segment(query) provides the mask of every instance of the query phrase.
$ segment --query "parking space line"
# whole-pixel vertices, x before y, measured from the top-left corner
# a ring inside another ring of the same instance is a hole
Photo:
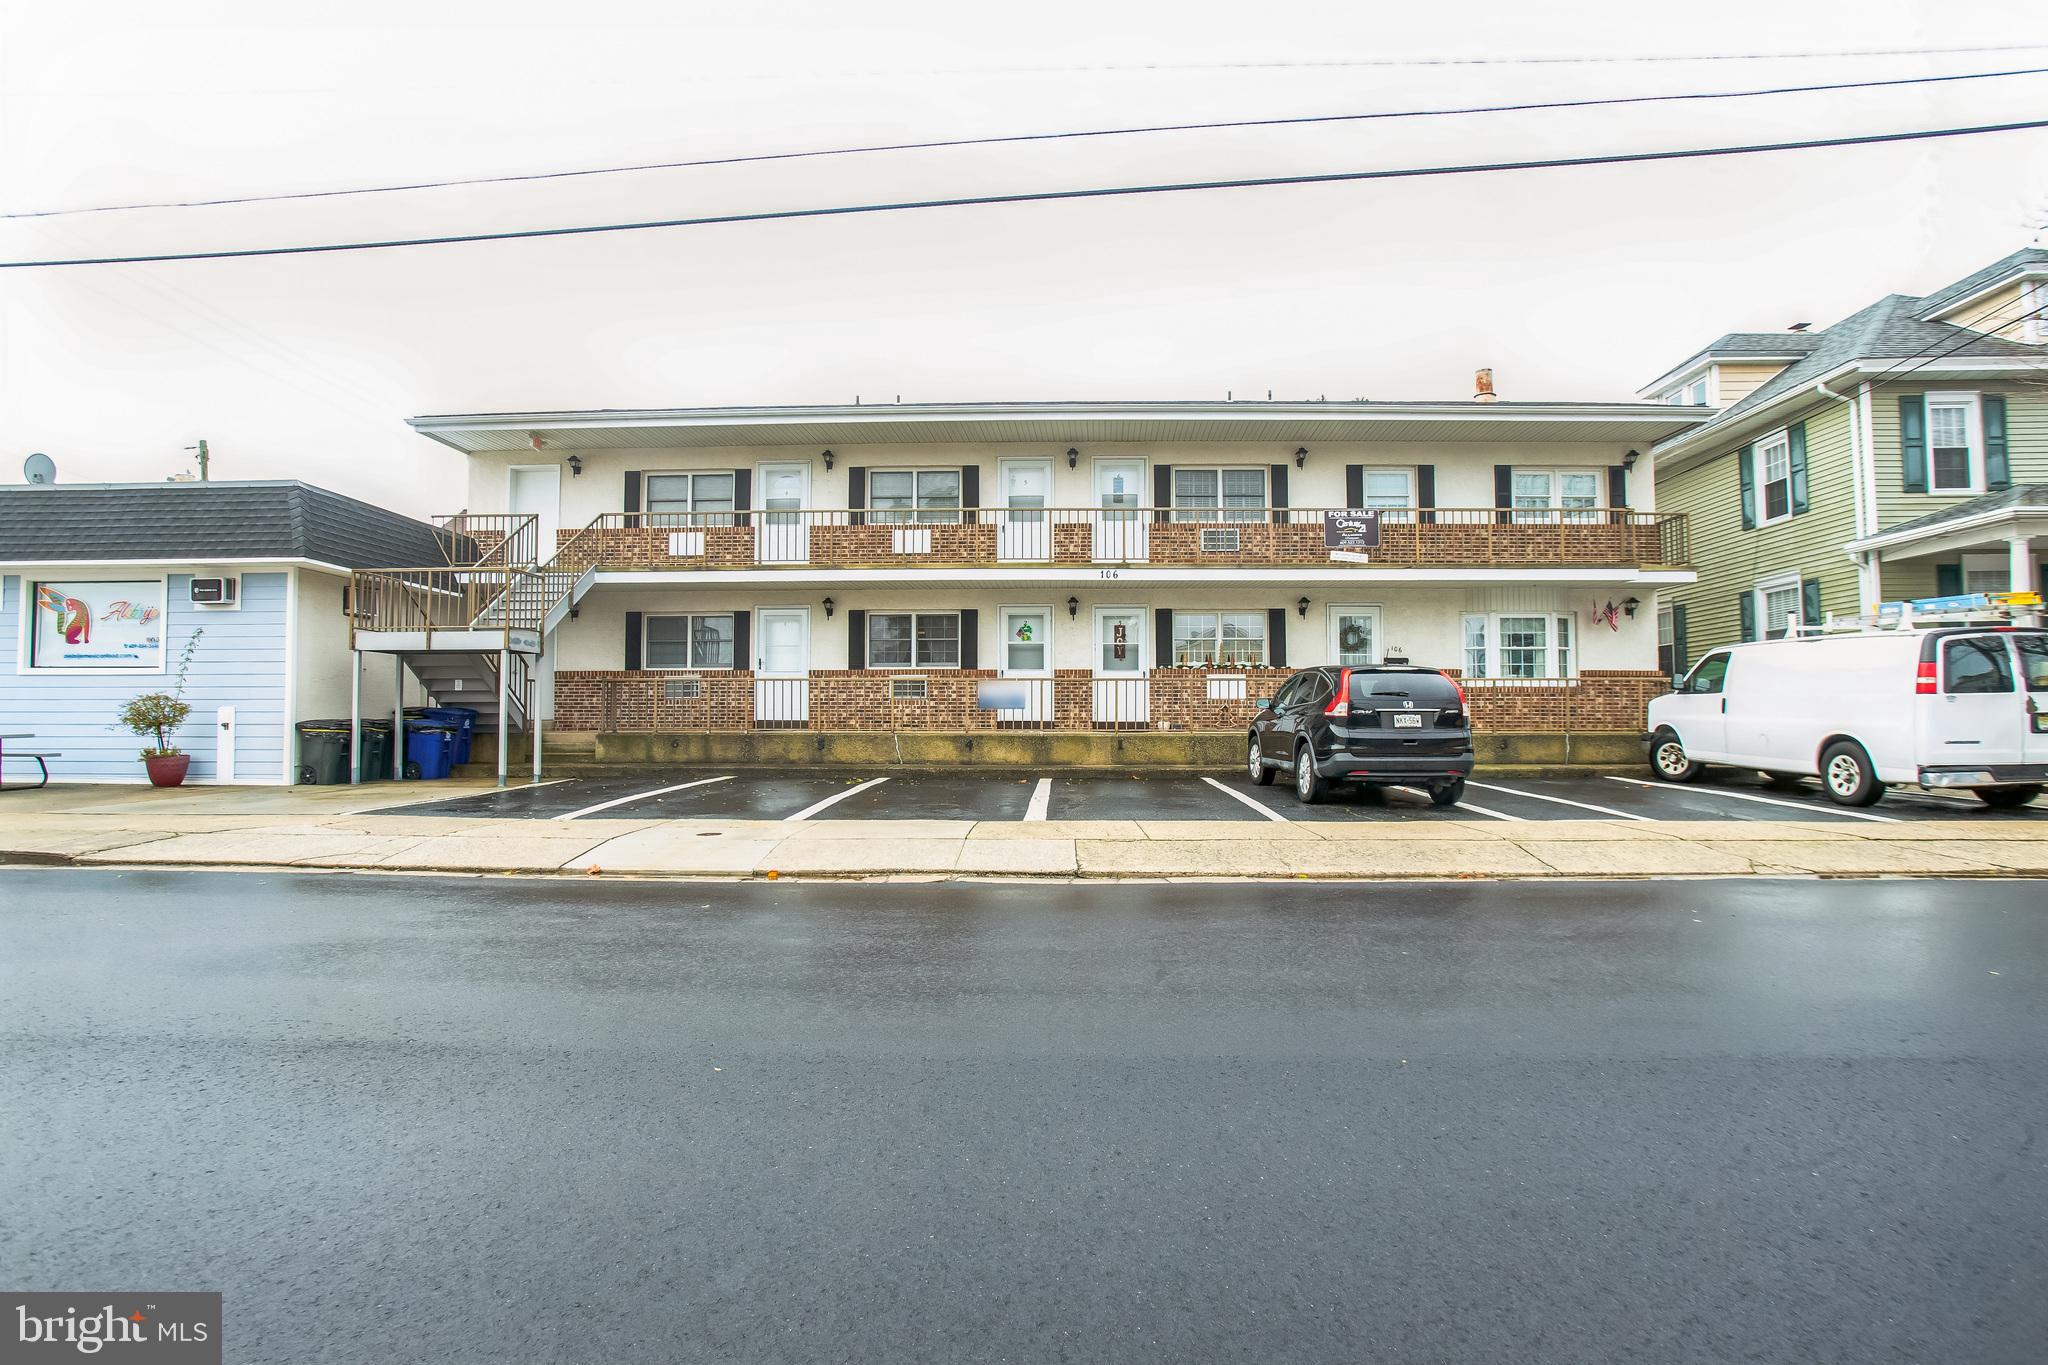
[[[1593,804],[1529,791],[1468,780],[1466,786],[1480,789],[1572,806],[1623,819],[1654,822],[1653,818]]]
[[[1288,817],[1266,806],[1251,796],[1233,789],[1212,777],[1202,776],[1202,781],[1256,811],[1270,820],[1277,822],[1288,822]]]
[[[1454,809],[1469,811],[1504,821],[1517,822],[1528,822],[1526,818],[1500,812],[1461,801],[1454,804]]]
[[[890,778],[885,776],[867,780],[829,796],[793,814],[784,817],[785,822],[803,821],[840,801],[888,781]]]
[[[1829,814],[1875,822],[1892,823],[1902,822],[1898,817],[1884,816],[1833,805],[1819,806],[1768,798],[1711,787],[1691,787],[1671,790],[1666,785],[1643,779],[1606,775],[1607,780],[1658,790],[1670,790],[1674,795],[1686,790],[1817,814]]]
[[[557,815],[551,818],[558,821],[567,821],[626,804],[690,788],[732,780],[732,774],[682,783],[619,797],[577,810]]]
[[[1045,822],[1048,818],[1051,783],[1051,778],[1039,778],[1036,783],[1023,820]]]

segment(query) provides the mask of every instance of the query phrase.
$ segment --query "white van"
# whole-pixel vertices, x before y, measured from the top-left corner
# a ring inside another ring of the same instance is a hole
[[[1717,649],[1703,656],[1673,692],[1650,702],[1646,740],[1653,773],[1666,782],[1692,782],[1709,763],[1754,769],[1783,784],[1818,775],[1830,799],[1849,807],[1873,804],[1890,784],[1970,789],[1990,807],[2017,807],[2035,798],[2048,779],[2048,631],[2033,628],[1952,626],[1886,629],[1781,639]]]

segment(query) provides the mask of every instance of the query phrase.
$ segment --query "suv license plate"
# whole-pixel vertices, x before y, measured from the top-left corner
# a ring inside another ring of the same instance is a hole
[[[1419,713],[1407,712],[1393,714],[1393,721],[1395,728],[1421,728],[1422,717]]]

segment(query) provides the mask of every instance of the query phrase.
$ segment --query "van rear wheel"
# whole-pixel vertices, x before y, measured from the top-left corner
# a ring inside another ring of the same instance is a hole
[[[1838,741],[1823,752],[1821,765],[1823,787],[1830,799],[1841,805],[1855,807],[1872,805],[1882,797],[1886,789],[1876,778],[1866,751],[1854,741]]]
[[[2015,809],[2026,805],[2040,795],[2043,790],[2042,785],[2031,784],[2025,785],[1974,789],[1974,794],[1988,807],[1995,809]]]
[[[1660,780],[1675,783],[1686,783],[1694,781],[1705,771],[1704,765],[1689,759],[1676,732],[1663,727],[1654,734],[1651,744],[1651,765],[1654,773]]]

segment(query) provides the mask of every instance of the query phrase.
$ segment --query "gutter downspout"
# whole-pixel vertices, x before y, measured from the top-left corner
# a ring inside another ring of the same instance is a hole
[[[1864,489],[1869,468],[1858,398],[1830,390],[1825,380],[1816,380],[1812,387],[1816,394],[1847,406],[1851,440],[1853,513],[1857,539],[1871,533],[1866,517]],[[1850,556],[1857,566],[1858,602],[1874,613],[1877,607],[1880,590],[1875,554],[1866,551]]]

